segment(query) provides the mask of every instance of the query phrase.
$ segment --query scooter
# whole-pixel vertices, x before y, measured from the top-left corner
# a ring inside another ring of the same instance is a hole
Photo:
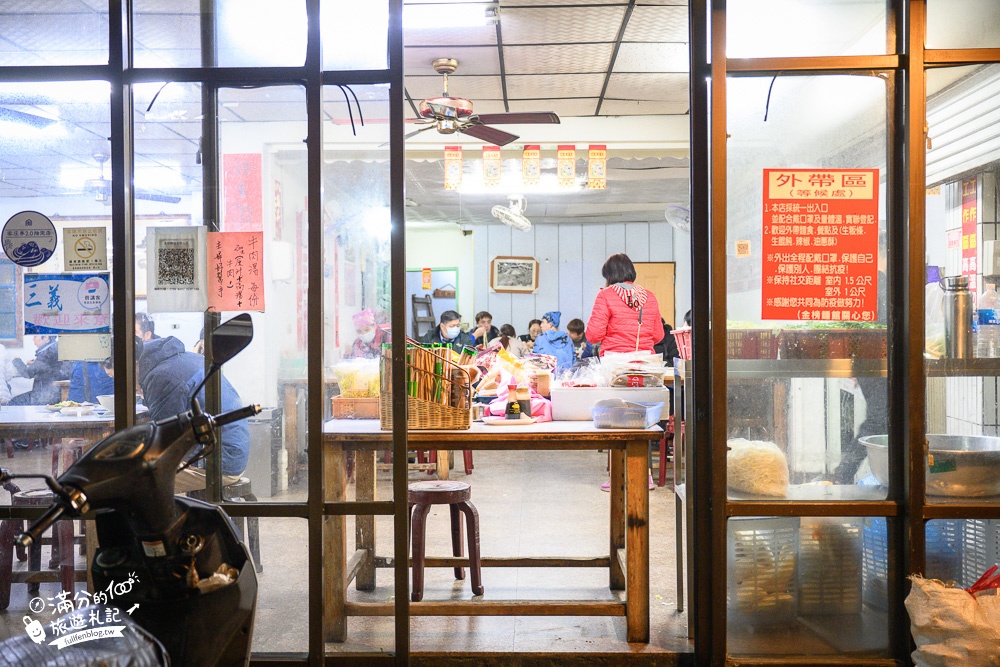
[[[252,405],[214,416],[204,413],[197,399],[198,392],[220,367],[248,345],[253,335],[251,316],[243,313],[217,327],[212,335],[214,360],[204,379],[192,393],[190,410],[167,419],[122,430],[97,443],[56,480],[46,475],[0,473],[0,483],[19,478],[42,478],[55,496],[54,504],[18,538],[22,545],[30,546],[60,518],[76,518],[94,509],[99,543],[91,568],[94,589],[92,601],[128,611],[129,617],[164,645],[172,665],[246,665],[249,659],[257,594],[257,579],[247,548],[240,542],[234,524],[221,508],[198,500],[174,495],[176,473],[183,461],[185,467],[208,455],[217,444],[216,428],[259,414],[260,406]],[[190,458],[186,457],[199,445],[200,449]],[[48,645],[38,642],[39,651]]]

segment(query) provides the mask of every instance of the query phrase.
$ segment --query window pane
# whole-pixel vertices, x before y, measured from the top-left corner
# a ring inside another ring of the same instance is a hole
[[[869,536],[868,520],[846,517],[741,517],[728,520],[727,593],[728,646],[730,655],[743,657],[814,656],[850,654],[855,657],[878,657],[884,655],[887,647],[887,616],[878,593],[885,590],[886,553],[885,521],[881,518],[882,535]]]
[[[927,0],[927,27],[926,48],[938,49],[983,48],[1000,48],[1000,15],[994,0]]]
[[[879,0],[742,0],[728,3],[726,11],[727,58],[857,55],[885,54],[887,41],[885,1]]]
[[[320,15],[324,70],[387,69],[388,0],[367,0],[363,11],[359,10],[357,3],[346,0],[323,0]]]
[[[886,90],[882,78],[873,76],[776,77],[729,80],[728,242],[728,303],[729,433],[731,440],[729,487],[733,499],[885,499],[886,490],[869,474],[862,438],[887,432],[885,362],[886,357],[885,218]]]
[[[5,258],[0,288],[0,329],[5,335],[0,390],[0,440],[9,459],[5,465],[15,473],[58,473],[112,428],[114,418],[89,406],[81,415],[66,415],[44,408],[68,398],[84,400],[84,379],[106,389],[112,383],[99,361],[107,356],[107,337],[87,337],[88,344],[79,345],[82,335],[40,311],[72,307],[72,301],[62,299],[69,282],[49,283],[59,297],[46,293],[47,300],[28,315],[32,325],[52,327],[25,335],[24,311],[26,277],[67,273],[64,254],[67,230],[110,226],[110,211],[98,197],[103,189],[98,162],[91,156],[96,146],[93,138],[108,135],[110,89],[105,81],[0,84],[0,98],[19,101],[0,112],[0,152],[3,156],[4,179],[0,189],[0,222],[6,223],[15,213],[34,210],[52,219],[56,243],[51,256],[39,265],[15,269]],[[41,480],[20,480],[16,483],[25,491],[43,487]],[[95,250],[101,242],[110,257],[110,232],[100,240],[94,235]],[[5,494],[2,503],[12,502]]]
[[[995,250],[999,222],[995,205],[997,177],[994,154],[1000,155],[1000,144],[993,120],[993,88],[1000,84],[1000,67],[993,65],[928,71],[928,128],[926,218],[925,354],[926,384],[926,427],[929,446],[926,473],[928,502],[981,502],[993,504],[1000,493],[1000,431],[996,417],[999,401],[998,380],[1000,373],[1000,335],[994,334],[996,304],[988,286],[997,284],[998,265]],[[965,305],[968,318],[956,321],[967,326],[946,326],[946,309]],[[944,277],[968,284],[968,290],[944,292],[938,281]]]
[[[187,0],[166,4],[153,0],[137,0],[134,4],[135,62],[137,67],[187,67],[210,66],[234,67],[271,66],[301,66],[305,60],[307,25],[304,0],[290,0],[277,4],[263,0],[216,0],[214,13],[201,14],[199,0]],[[211,35],[215,42],[203,41],[202,35]]]
[[[0,8],[0,66],[91,65],[108,63],[108,11],[106,2],[1,3]]]

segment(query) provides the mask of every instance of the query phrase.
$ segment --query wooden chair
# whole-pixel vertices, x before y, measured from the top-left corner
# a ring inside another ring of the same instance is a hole
[[[462,482],[439,480],[412,483],[408,488],[407,500],[412,514],[411,531],[412,553],[412,580],[411,601],[418,602],[422,599],[424,578],[426,517],[432,504],[449,504],[451,524],[453,555],[459,557],[463,556],[462,529],[459,513],[465,514],[468,534],[469,562],[473,595],[481,595],[485,592],[482,584],[478,513],[471,501],[471,486]],[[463,567],[454,567],[455,579],[464,580],[465,574]]]

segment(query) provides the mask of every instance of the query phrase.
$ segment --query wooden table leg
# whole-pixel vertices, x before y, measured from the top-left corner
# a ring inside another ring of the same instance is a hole
[[[609,454],[610,458],[610,577],[609,586],[611,590],[625,590],[626,586],[625,574],[622,570],[618,557],[618,550],[626,547],[625,523],[626,519],[625,508],[626,504],[625,485],[625,449],[611,449]]]
[[[626,605],[627,641],[649,643],[649,581],[648,502],[647,459],[649,443],[646,439],[627,442],[626,449],[626,551]]]
[[[371,515],[363,516],[355,516],[356,533],[355,538],[355,549],[366,549],[368,554],[358,572],[356,580],[356,588],[360,591],[374,591],[376,583],[376,569],[374,564],[376,540],[375,516]],[[355,454],[356,501],[373,501],[376,496],[376,451],[357,450]]]
[[[87,590],[95,590],[93,582],[91,567],[92,566],[98,545],[96,521],[90,520],[83,521],[84,527],[86,556]]]
[[[287,455],[287,474],[289,483],[297,475],[298,449],[298,439],[299,435],[297,403],[298,389],[292,382],[286,382],[284,386],[284,409],[285,444]]]
[[[439,480],[448,480],[450,476],[450,465],[449,463],[450,459],[448,450],[437,450],[437,474]]]
[[[323,583],[326,602],[323,619],[324,641],[331,642],[342,642],[346,640],[347,631],[346,618],[346,521],[344,516],[328,516],[324,518],[323,535]],[[324,445],[324,485],[326,501],[346,501],[346,471],[343,447],[342,442],[335,442]]]

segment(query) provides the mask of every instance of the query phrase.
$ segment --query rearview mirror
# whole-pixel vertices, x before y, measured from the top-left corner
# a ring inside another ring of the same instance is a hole
[[[253,338],[253,326],[251,316],[247,313],[242,313],[215,328],[212,333],[212,342],[213,362],[216,366],[220,366],[230,360],[249,345]]]

